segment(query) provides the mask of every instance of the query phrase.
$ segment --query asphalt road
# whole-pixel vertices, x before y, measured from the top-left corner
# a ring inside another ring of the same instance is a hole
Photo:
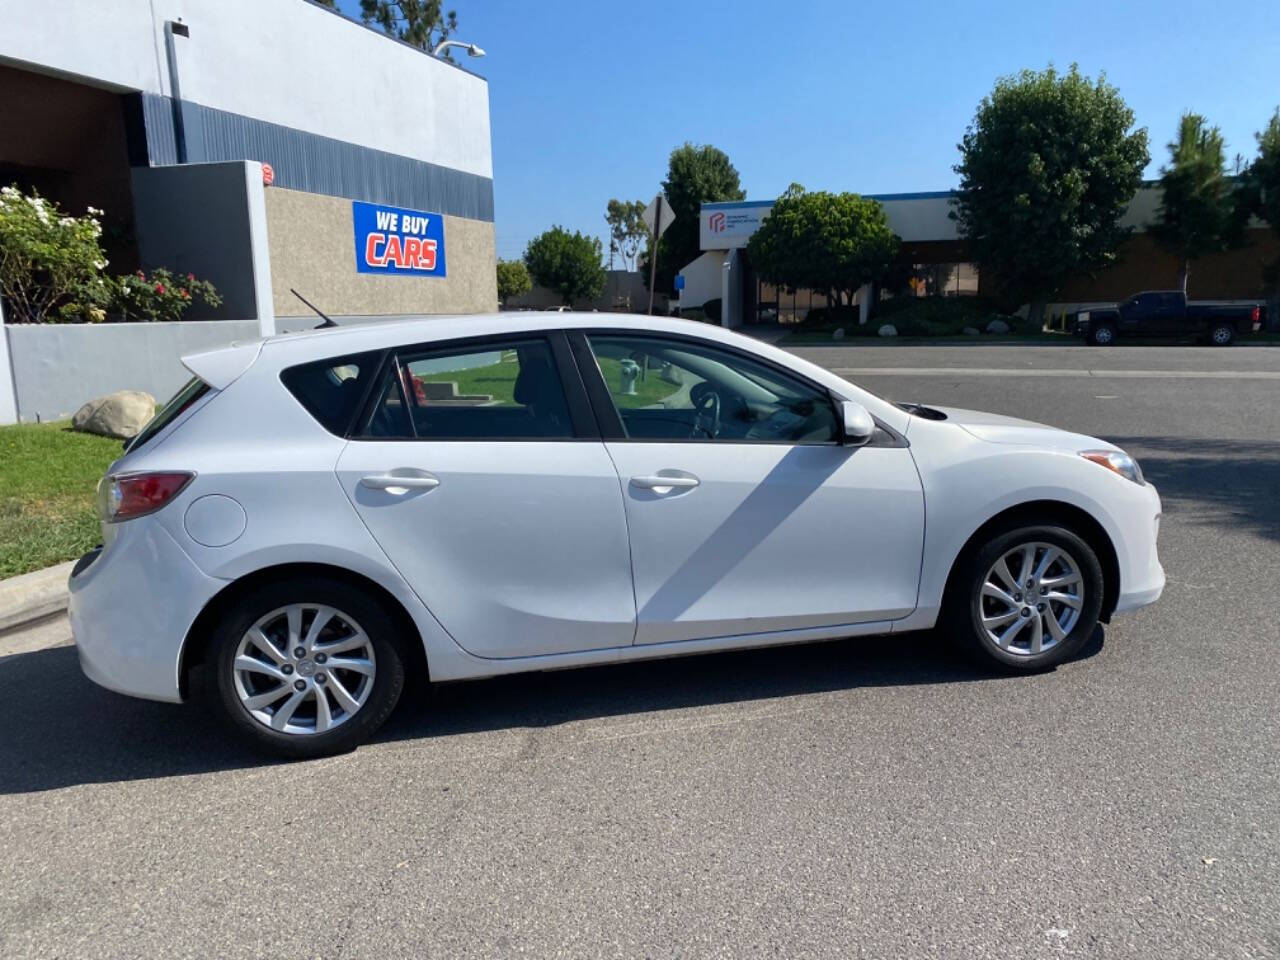
[[[80,675],[62,623],[1,643],[0,709],[0,957],[702,956],[1243,958],[1280,956],[1280,633],[1274,604],[1280,545],[1280,380],[1187,376],[1195,373],[1280,372],[1280,350],[850,347],[797,350],[836,369],[902,368],[925,372],[857,375],[865,387],[889,396],[990,409],[1105,436],[1134,452],[1166,501],[1160,548],[1170,581],[1161,602],[1103,628],[1079,658],[1042,677],[1000,678],[974,669],[930,636],[855,641],[459,684],[404,704],[377,741],[351,755],[308,764],[261,764],[246,757],[200,711],[127,700],[97,689]],[[1082,374],[1028,377],[1038,365]],[[979,368],[1021,374],[974,376]],[[1125,377],[1137,369],[1171,376]]]

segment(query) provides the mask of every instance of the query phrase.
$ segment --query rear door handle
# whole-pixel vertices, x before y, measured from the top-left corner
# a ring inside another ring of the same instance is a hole
[[[655,475],[653,476],[633,476],[630,481],[631,485],[638,488],[652,490],[659,493],[664,493],[676,488],[685,489],[700,486],[700,480],[692,476],[669,476]]]
[[[432,489],[440,485],[439,479],[434,476],[381,474],[379,475],[368,475],[361,478],[360,484],[367,488],[395,492],[399,490],[406,491],[410,489]]]

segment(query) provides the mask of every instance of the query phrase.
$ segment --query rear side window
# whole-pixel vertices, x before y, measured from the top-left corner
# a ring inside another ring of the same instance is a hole
[[[194,404],[210,390],[209,386],[198,378],[193,377],[170,399],[124,448],[129,451],[139,449]]]
[[[571,439],[575,436],[563,385],[547,340],[532,339],[402,354],[382,387],[364,435],[371,439],[446,439],[450,440]]]
[[[375,376],[379,355],[374,352],[312,362],[284,370],[281,374],[282,382],[305,409],[330,432],[340,436],[347,433],[358,410],[369,379]]]

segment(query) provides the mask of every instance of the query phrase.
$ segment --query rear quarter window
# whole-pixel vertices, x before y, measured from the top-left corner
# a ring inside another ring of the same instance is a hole
[[[326,359],[289,368],[281,372],[282,383],[299,402],[327,431],[343,437],[350,428],[365,395],[368,383],[376,374],[381,355],[375,352]]]
[[[157,411],[155,415],[134,438],[127,442],[124,449],[128,451],[133,451],[141,448],[167,426],[204,396],[211,388],[199,378],[193,377],[167,402]]]

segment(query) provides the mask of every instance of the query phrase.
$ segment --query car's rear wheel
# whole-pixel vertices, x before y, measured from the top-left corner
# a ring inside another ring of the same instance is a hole
[[[1217,323],[1211,329],[1209,335],[1209,341],[1211,345],[1218,346],[1228,346],[1234,341],[1236,333],[1234,326],[1228,323]]]
[[[996,532],[962,562],[949,594],[946,614],[949,628],[968,652],[987,662],[1020,672],[1047,669],[1074,655],[1091,636],[1097,624],[1103,596],[1103,578],[1100,564],[1092,548],[1074,532],[1062,526],[1019,526]]]
[[[1094,345],[1103,346],[1107,346],[1112,344],[1116,337],[1115,327],[1110,323],[1105,322],[1094,325],[1089,332],[1089,342]]]
[[[293,758],[314,757],[349,751],[369,738],[391,713],[403,689],[405,656],[392,622],[367,595],[343,581],[307,578],[268,584],[243,596],[215,629],[212,639],[215,706],[234,731],[254,748],[278,756]]]

